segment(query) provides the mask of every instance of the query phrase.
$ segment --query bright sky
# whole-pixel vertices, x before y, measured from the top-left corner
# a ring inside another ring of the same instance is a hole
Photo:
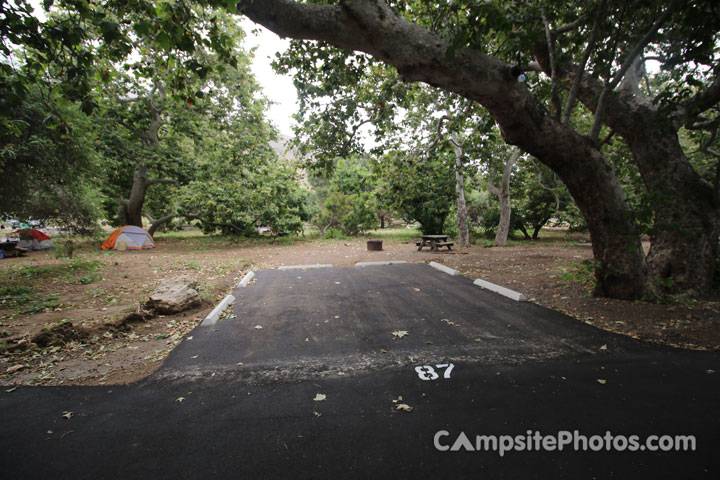
[[[269,109],[268,115],[270,119],[280,130],[282,134],[292,137],[292,126],[296,123],[291,116],[297,112],[297,93],[290,75],[279,75],[274,72],[271,66],[271,62],[275,57],[275,53],[285,50],[290,42],[286,39],[282,39],[272,32],[244,17],[239,24],[247,34],[245,41],[245,48],[257,47],[252,66],[252,70],[257,80],[263,88],[265,97],[276,103]],[[256,29],[259,33],[251,33]]]
[[[271,62],[277,52],[284,51],[290,42],[281,38],[263,27],[252,22],[245,17],[241,17],[240,24],[247,34],[245,41],[246,50],[257,46],[252,66],[252,70],[257,80],[263,88],[265,96],[275,104],[270,107],[268,114],[269,118],[279,129],[281,133],[289,137],[293,137],[292,126],[296,124],[292,117],[298,111],[296,90],[292,82],[292,77],[288,75],[283,76],[275,74],[271,66]],[[45,17],[39,0],[29,0],[35,11],[35,15],[43,21]]]

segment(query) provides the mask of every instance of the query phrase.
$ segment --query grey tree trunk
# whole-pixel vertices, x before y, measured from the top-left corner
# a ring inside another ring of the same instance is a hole
[[[143,165],[137,165],[134,170],[133,181],[130,198],[127,202],[121,199],[119,206],[119,217],[121,222],[125,225],[134,225],[142,228],[143,207],[148,188],[155,184],[169,184],[178,185],[176,181],[168,179],[148,179],[148,168]],[[172,219],[176,215],[170,214],[158,220],[152,221],[153,225],[153,232],[163,224]]]
[[[148,176],[148,171],[147,167],[141,165],[137,165],[134,170],[133,177],[133,182],[130,197],[127,202],[122,202],[120,206],[120,221],[126,225],[132,225],[142,227],[142,218],[143,214],[142,210],[147,190],[149,185]]]
[[[503,174],[501,182],[501,187],[497,188],[492,182],[492,177],[488,182],[488,187],[491,192],[498,197],[501,206],[500,213],[500,218],[495,239],[495,245],[501,247],[506,247],[510,228],[511,214],[510,191],[510,178],[514,164],[517,162],[521,153],[521,149],[515,148],[510,158],[506,163],[503,169]]]
[[[462,248],[466,248],[470,246],[467,207],[465,198],[464,187],[463,160],[464,152],[459,141],[457,133],[452,133],[451,138],[455,153],[455,167],[456,189],[457,214],[458,232],[458,247]]]

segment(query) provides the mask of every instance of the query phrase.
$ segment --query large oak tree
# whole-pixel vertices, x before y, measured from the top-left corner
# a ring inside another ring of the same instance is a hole
[[[512,3],[502,12],[499,2],[484,2],[496,17],[505,14],[506,36],[518,32],[510,17],[536,20],[526,24],[528,34],[518,33],[518,50],[525,54],[518,62],[487,53],[477,44],[483,33],[492,33],[480,22],[489,18],[475,2],[453,2],[451,14],[438,21],[436,2],[387,2],[380,0],[348,0],[319,5],[286,0],[242,1],[235,6],[241,13],[283,36],[323,41],[341,48],[365,52],[394,66],[406,82],[422,81],[481,103],[499,123],[505,140],[540,159],[563,180],[588,222],[596,261],[597,293],[619,298],[638,298],[653,291],[653,278],[672,279],[675,288],[702,295],[710,289],[720,226],[717,196],[714,186],[695,171],[680,146],[676,130],[682,125],[696,125],[720,99],[720,83],[707,69],[692,78],[697,86],[683,97],[673,96],[670,106],[644,101],[630,75],[638,54],[647,48],[679,53],[672,58],[676,63],[702,65],[716,61],[718,21],[710,2],[677,2],[665,5],[654,2],[624,2],[625,6],[603,1],[584,11],[562,4],[555,14],[546,14],[541,4]],[[611,164],[601,153],[596,133],[605,122],[628,142],[648,189],[667,199],[655,203],[656,228],[649,264],[642,250],[638,232]],[[550,106],[537,99],[517,75],[535,59],[554,81]],[[567,110],[572,110],[574,95],[600,118],[590,134],[576,131],[561,110],[559,88],[570,92]],[[561,55],[558,43],[563,32],[583,32],[586,40],[572,43],[581,55]],[[559,23],[574,15],[573,21],[552,29],[548,17]],[[454,31],[437,27],[445,21]],[[600,98],[606,105],[597,110]],[[700,21],[695,32],[692,23]]]

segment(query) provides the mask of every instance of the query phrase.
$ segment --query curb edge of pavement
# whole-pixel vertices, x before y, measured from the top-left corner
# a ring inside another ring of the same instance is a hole
[[[448,274],[453,276],[457,276],[461,274],[458,271],[446,266],[436,262],[432,261],[427,264],[431,267]]]
[[[220,314],[227,306],[231,304],[235,301],[235,297],[232,295],[227,295],[211,312],[201,323],[200,326],[205,327],[214,326],[219,318]]]
[[[519,302],[523,302],[528,301],[528,298],[523,294],[509,289],[481,279],[476,279],[473,283],[478,286],[482,288],[486,289],[504,296],[511,299]]]

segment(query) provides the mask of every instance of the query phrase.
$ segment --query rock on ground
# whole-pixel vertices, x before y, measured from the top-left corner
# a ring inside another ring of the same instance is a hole
[[[161,284],[152,292],[146,305],[147,308],[153,309],[159,313],[164,314],[172,314],[181,312],[197,306],[201,304],[201,300],[196,288],[197,282],[194,278],[187,276],[182,276],[167,280]]]

